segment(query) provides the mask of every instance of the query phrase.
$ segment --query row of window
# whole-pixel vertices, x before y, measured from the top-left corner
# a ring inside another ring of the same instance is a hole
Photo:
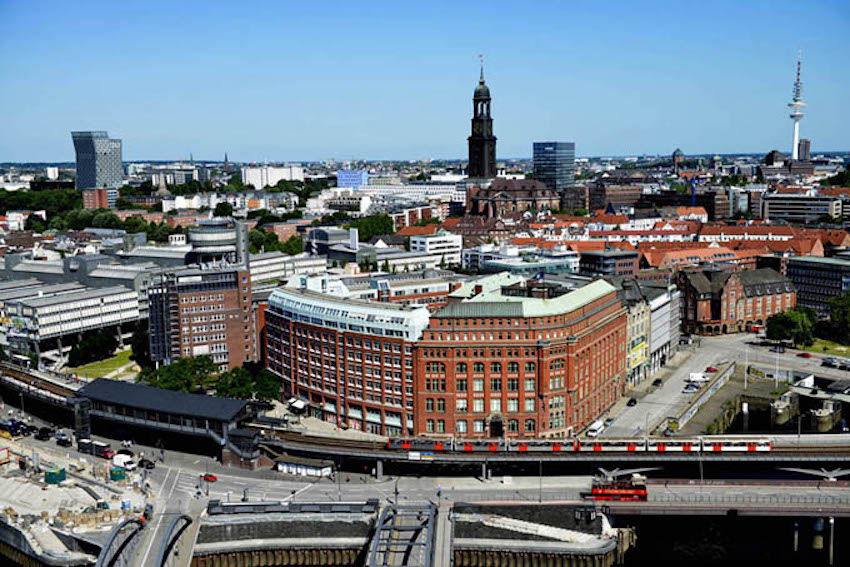
[[[446,400],[442,398],[426,398],[425,410],[429,413],[445,413],[446,409]],[[520,400],[517,398],[509,398],[506,402],[506,411],[510,413],[515,413],[520,411]],[[503,411],[502,398],[490,398],[489,411],[498,413]],[[473,405],[471,410],[475,413],[483,413],[485,410],[485,400],[482,398],[476,398],[472,400]],[[457,412],[469,412],[469,400],[466,398],[457,398],[455,401]],[[528,412],[534,412],[536,407],[536,402],[534,397],[528,397],[523,400],[523,411]]]
[[[436,420],[429,418],[426,422],[426,431],[429,433],[446,433],[446,425],[445,420],[440,419]],[[509,419],[506,423],[506,428],[509,433],[519,433],[520,421],[516,419]],[[456,430],[458,434],[464,434],[468,433],[468,424],[467,420],[458,420],[456,423]],[[485,420],[473,420],[473,433],[483,433],[485,429]],[[534,419],[527,419],[524,423],[524,431],[527,433],[533,433],[536,429],[536,424]]]

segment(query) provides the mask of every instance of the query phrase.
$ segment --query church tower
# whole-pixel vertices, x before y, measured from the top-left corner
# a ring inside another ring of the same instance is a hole
[[[493,134],[493,128],[491,114],[491,99],[489,89],[484,80],[483,65],[483,57],[482,55],[480,80],[474,92],[473,103],[473,113],[471,135],[468,139],[469,155],[468,178],[492,179],[496,177],[496,138]]]

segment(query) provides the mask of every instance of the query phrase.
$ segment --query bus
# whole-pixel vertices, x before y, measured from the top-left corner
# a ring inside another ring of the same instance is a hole
[[[599,501],[647,501],[647,494],[646,481],[645,477],[638,475],[633,475],[630,479],[622,480],[611,479],[605,480],[594,480],[591,492],[591,499]]]

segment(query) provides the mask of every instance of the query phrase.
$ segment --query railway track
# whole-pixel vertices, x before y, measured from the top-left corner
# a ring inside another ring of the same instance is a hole
[[[377,455],[396,456],[412,452],[408,450],[389,450],[385,442],[345,439],[314,435],[306,435],[298,432],[274,430],[266,426],[254,424],[247,428],[273,433],[264,437],[269,442],[279,441],[296,449],[321,453],[322,449],[343,450],[348,449],[354,452],[369,452]],[[785,454],[800,457],[810,456],[814,458],[829,455],[850,455],[850,436],[828,436],[842,438],[830,443],[797,443],[795,435],[793,440],[779,436],[774,437],[770,451],[751,452],[695,451],[690,453],[676,452],[668,452],[667,456],[683,456],[711,458],[733,454],[741,456],[748,455]],[[480,452],[463,452],[446,450],[444,454],[459,457],[466,457],[471,460],[480,459],[487,456],[506,455],[534,460],[543,456],[558,456],[567,460],[572,455],[590,456],[603,454],[607,456],[623,455],[636,456],[660,454],[648,451],[578,451],[566,450],[559,453],[540,451],[520,452],[516,451]]]

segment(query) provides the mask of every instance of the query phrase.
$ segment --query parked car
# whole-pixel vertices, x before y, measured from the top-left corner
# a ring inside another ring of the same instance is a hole
[[[692,384],[688,384],[683,390],[682,393],[686,394],[690,394],[698,392],[700,388],[699,387]]]
[[[663,382],[662,379],[658,378],[659,379],[655,379],[652,383],[652,386],[656,387],[660,387],[663,386]]]
[[[832,367],[837,367],[839,362],[839,359],[835,357],[826,357],[822,360],[822,364],[823,366]]]
[[[65,433],[60,431],[55,433],[56,444],[61,447],[72,447],[72,439]]]
[[[707,368],[706,366],[705,372],[709,373],[713,373],[718,372],[718,370],[717,368],[712,366],[708,366]]]
[[[141,459],[138,464],[140,468],[151,470],[155,468],[155,464],[153,461],[146,459]]]
[[[632,397],[627,401],[627,406],[631,407],[636,405],[638,403],[637,399]]]
[[[796,355],[799,357],[808,359],[812,358],[812,354],[808,352],[801,352]]]
[[[55,432],[49,427],[41,427],[35,435],[35,439],[42,441],[48,441],[53,437]]]
[[[604,421],[604,425],[606,428],[609,427],[616,421],[615,418],[611,417],[609,417]]]

